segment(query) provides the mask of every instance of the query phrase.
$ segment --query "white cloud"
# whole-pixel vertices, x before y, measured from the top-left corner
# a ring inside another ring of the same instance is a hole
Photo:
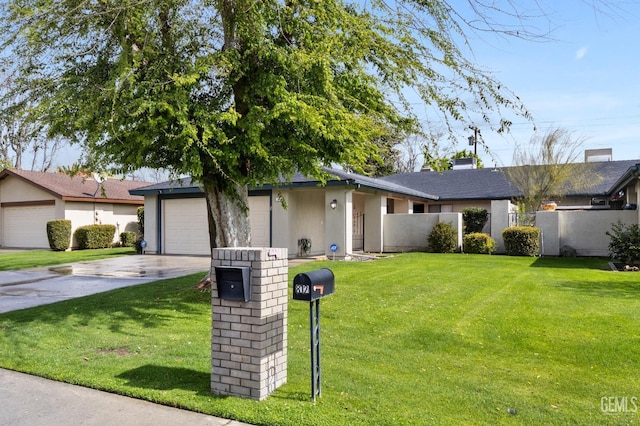
[[[576,60],[580,60],[584,58],[587,53],[588,49],[588,46],[584,46],[579,49],[578,50],[575,55]]]

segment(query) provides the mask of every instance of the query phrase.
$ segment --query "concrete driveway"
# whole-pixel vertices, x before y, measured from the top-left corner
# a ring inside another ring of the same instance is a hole
[[[172,278],[209,270],[211,261],[210,257],[199,257],[156,255],[129,255],[94,261],[82,262],[15,271],[0,271],[0,313],[57,302],[63,300],[80,297],[123,287],[141,284],[163,279]]]

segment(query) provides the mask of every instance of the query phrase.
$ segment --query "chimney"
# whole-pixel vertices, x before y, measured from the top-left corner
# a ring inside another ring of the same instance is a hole
[[[606,148],[602,149],[589,149],[585,150],[585,163],[594,162],[607,162],[612,161],[612,148]]]
[[[476,169],[477,167],[477,159],[472,157],[468,157],[470,158],[459,158],[453,159],[453,170],[472,169]]]

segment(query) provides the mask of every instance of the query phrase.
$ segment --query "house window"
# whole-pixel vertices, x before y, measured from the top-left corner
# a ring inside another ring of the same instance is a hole
[[[448,213],[453,212],[453,205],[429,205],[428,212],[431,213]]]
[[[414,204],[413,207],[413,212],[414,214],[421,213],[425,213],[425,208],[424,204]]]
[[[395,209],[395,200],[391,198],[387,198],[387,214],[393,214]]]

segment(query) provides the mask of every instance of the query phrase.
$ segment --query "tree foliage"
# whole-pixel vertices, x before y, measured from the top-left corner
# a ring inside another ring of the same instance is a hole
[[[526,212],[530,213],[538,210],[542,202],[546,200],[562,200],[567,194],[586,192],[601,181],[602,177],[596,174],[591,164],[579,162],[582,151],[583,140],[575,138],[570,132],[560,129],[552,129],[539,139],[532,138],[530,146],[525,148],[519,147],[514,153],[513,166],[505,169],[508,177],[522,195],[516,200]]]
[[[41,110],[50,135],[59,135],[87,147],[87,161],[94,169],[108,165],[124,174],[141,167],[170,169],[176,174],[189,174],[203,184],[207,199],[212,246],[246,245],[249,240],[247,212],[247,185],[272,183],[299,171],[309,176],[322,177],[321,166],[338,163],[360,172],[369,159],[380,157],[375,141],[417,126],[414,95],[440,113],[439,119],[451,130],[451,123],[471,121],[471,112],[496,131],[503,131],[511,124],[501,113],[506,110],[529,116],[518,99],[468,58],[466,31],[500,31],[518,36],[530,36],[522,14],[512,12],[510,1],[504,10],[478,0],[454,8],[445,0],[424,1],[410,0],[360,2],[287,0],[6,0],[1,3],[0,20],[4,29],[0,39],[5,71],[15,76],[14,93],[22,93]],[[502,18],[513,19],[505,27],[499,26]]]
[[[467,150],[458,151],[450,155],[443,155],[435,151],[430,150],[428,146],[424,145],[424,157],[425,161],[424,164],[434,171],[441,171],[453,169],[454,161],[455,159],[470,158],[476,158],[476,168],[484,168],[484,165],[480,157],[472,152]]]

